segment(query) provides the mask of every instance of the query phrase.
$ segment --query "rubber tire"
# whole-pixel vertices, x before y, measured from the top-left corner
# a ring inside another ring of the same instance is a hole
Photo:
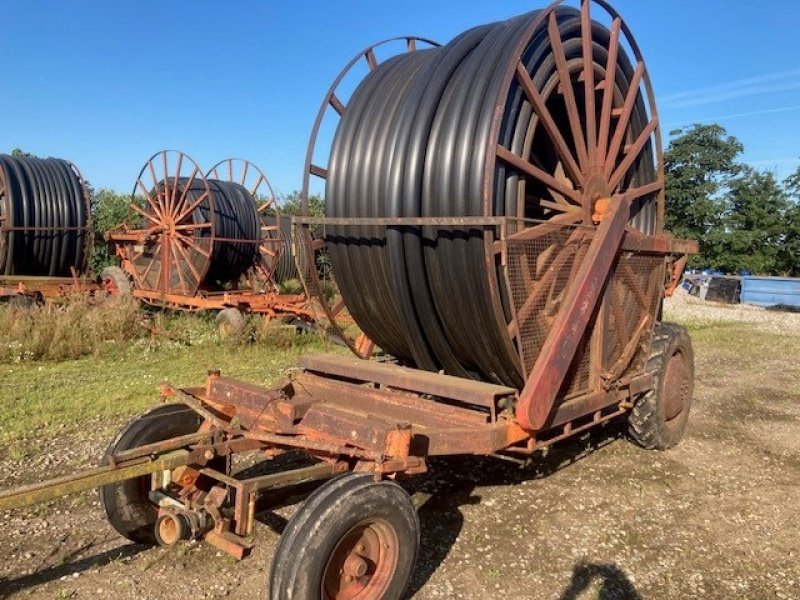
[[[130,277],[121,268],[114,266],[104,268],[100,274],[100,281],[104,286],[107,281],[111,281],[116,287],[118,291],[117,296],[122,297],[131,295],[132,291],[132,283]]]
[[[142,480],[150,480],[150,475],[103,486],[98,489],[101,506],[110,525],[122,536],[135,543],[151,545],[157,545],[154,528],[157,514],[142,486]],[[167,404],[150,410],[136,417],[123,428],[109,446],[100,465],[108,465],[110,456],[116,453],[174,437],[197,432],[203,421],[202,417],[183,404]]]
[[[238,309],[230,307],[220,310],[215,319],[215,324],[219,337],[224,340],[233,337],[244,330],[245,324],[245,318],[242,312]]]
[[[694,377],[694,355],[690,337],[686,329],[682,326],[672,323],[659,323],[656,329],[646,370],[653,375],[655,384],[654,389],[642,395],[636,402],[628,418],[630,436],[645,449],[666,450],[672,448],[680,442],[686,431],[691,405]],[[689,374],[689,388],[688,397],[680,414],[667,423],[663,417],[662,404],[664,397],[664,376],[668,361],[677,353],[683,354]]]
[[[381,518],[392,526],[398,538],[398,561],[392,581],[383,598],[388,599],[400,599],[410,580],[416,562],[420,541],[420,526],[418,516],[408,493],[396,483],[387,481],[376,482],[371,474],[355,474],[349,473],[331,480],[316,490],[306,501],[289,522],[281,537],[274,556],[268,584],[268,599],[273,600],[320,599],[323,574],[331,554],[342,537],[354,527],[369,517]]]

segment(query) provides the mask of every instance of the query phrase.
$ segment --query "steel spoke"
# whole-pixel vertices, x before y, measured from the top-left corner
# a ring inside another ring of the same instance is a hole
[[[255,197],[257,191],[262,182],[266,180],[263,174],[259,174],[259,176],[254,186],[250,191],[250,195]],[[272,202],[275,199],[271,199]]]
[[[581,29],[585,102],[586,124],[586,141],[588,153],[588,161],[591,166],[595,164],[597,129],[595,107],[595,86],[592,30],[590,10],[591,0],[583,0],[581,11]]]
[[[204,191],[190,206],[190,207],[183,211],[175,220],[176,223],[180,223],[186,216],[191,214],[194,210],[198,208],[203,201],[205,199],[209,197],[209,191]]]
[[[556,151],[569,172],[572,179],[579,185],[583,185],[583,175],[560,130],[554,120],[543,99],[535,87],[533,81],[521,61],[516,68],[516,76],[526,96],[540,120],[547,134],[555,146]]]
[[[167,152],[162,152],[163,172],[164,174],[163,183],[164,213],[167,214],[169,207],[168,203],[168,199],[170,196],[169,184],[168,167],[168,161]]]
[[[365,54],[365,58],[367,63],[370,70],[373,71],[377,68],[378,63],[376,57],[372,48],[370,48]]]
[[[630,86],[627,92],[626,97],[621,114],[615,128],[615,132],[605,157],[605,173],[606,177],[610,177],[613,168],[620,150],[623,138],[626,132],[633,109],[636,98],[639,93],[639,87],[644,71],[644,64],[640,62],[637,67],[631,79]]]
[[[580,204],[580,194],[556,179],[551,175],[510,151],[502,145],[497,145],[497,154],[500,159],[522,172],[539,181],[547,187],[556,191],[564,196],[573,200],[576,204]]]
[[[342,116],[345,110],[345,106],[334,92],[329,99],[330,104],[340,117]]]
[[[606,76],[604,81],[603,96],[600,121],[600,126],[597,145],[596,162],[597,165],[604,165],[606,158],[606,153],[609,133],[610,133],[611,112],[613,101],[613,94],[615,86],[617,65],[619,46],[619,39],[621,23],[621,19],[617,16],[612,23],[609,47],[608,59],[606,67]]]
[[[188,224],[178,225],[173,228],[177,231],[190,230],[203,229],[207,229],[212,227],[212,223],[202,223],[198,224]]]
[[[171,253],[174,260],[174,266],[176,271],[177,271],[179,282],[185,294],[188,294],[188,289],[185,283],[177,252],[176,251],[176,244],[170,243],[170,249]]]
[[[212,252],[207,251],[200,247],[193,241],[191,237],[187,236],[184,236],[183,239],[187,245],[191,246],[197,252],[207,258],[210,258]]]
[[[620,164],[611,176],[609,180],[609,187],[614,190],[642,151],[658,125],[658,117],[653,117],[641,132],[636,140],[627,153],[624,160]]]
[[[579,115],[571,78],[567,65],[564,51],[555,12],[551,12],[548,31],[561,86],[562,93],[564,97],[573,138],[578,156],[578,160],[583,170],[587,169],[588,163],[585,140]]]
[[[135,212],[139,214],[145,218],[151,221],[160,227],[164,224],[154,217],[149,213],[145,211],[138,206],[134,204],[130,204],[130,208]]]
[[[141,277],[143,283],[146,282],[147,277],[152,269],[153,266],[157,260],[157,256],[160,254],[163,249],[162,243],[160,241],[157,245],[158,251],[153,253],[153,258],[148,265],[144,271]]]
[[[182,166],[183,158],[184,157],[183,153],[179,153],[178,157],[178,161],[175,174],[173,188],[170,201],[172,206],[174,206],[176,193],[177,193],[178,183]]]
[[[177,213],[185,204],[187,195],[193,184],[196,177],[199,172],[199,166],[195,166],[195,167],[182,192],[179,201],[174,208],[175,209],[171,216],[174,217]],[[179,222],[181,219],[175,219],[175,222]]]
[[[631,188],[625,191],[624,195],[627,201],[632,203],[639,198],[661,190],[664,186],[664,181],[660,179],[659,180],[636,188]]]
[[[184,258],[187,265],[195,278],[195,283],[199,284],[202,278],[197,271],[194,266],[186,251],[182,245],[178,244],[177,246],[179,251]],[[180,238],[179,237],[180,241],[184,241],[185,238]]]
[[[142,190],[144,194],[145,198],[148,203],[152,208],[156,215],[161,219],[163,219],[163,215],[160,210],[158,205],[156,203],[152,198],[139,177],[137,180],[137,184]]]

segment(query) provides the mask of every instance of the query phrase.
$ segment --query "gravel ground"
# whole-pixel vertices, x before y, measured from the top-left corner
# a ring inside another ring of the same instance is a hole
[[[624,439],[622,425],[614,425],[554,447],[528,468],[486,458],[460,458],[432,463],[432,472],[413,485],[431,496],[420,510],[423,548],[409,595],[421,599],[445,598],[656,599],[711,598],[800,599],[800,544],[796,532],[800,509],[800,315],[707,304],[680,295],[666,305],[666,316],[692,323],[698,374],[689,433],[683,443],[669,452],[646,452]],[[252,558],[238,563],[205,544],[185,544],[173,549],[145,548],[125,543],[102,521],[95,494],[82,494],[44,507],[4,514],[0,537],[0,596],[19,598],[103,598],[138,599],[235,597],[261,598],[278,535],[298,505],[289,505],[262,513],[256,532],[257,546]],[[35,441],[40,447],[34,458],[13,459],[13,448],[0,448],[0,489],[93,464],[120,423],[95,421],[80,434]]]

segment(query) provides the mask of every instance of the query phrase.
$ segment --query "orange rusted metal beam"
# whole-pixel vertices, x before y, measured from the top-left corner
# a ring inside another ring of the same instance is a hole
[[[630,204],[624,197],[616,196],[612,201],[592,240],[586,255],[564,300],[524,387],[519,396],[516,411],[517,420],[524,429],[534,431],[541,429],[547,420],[580,343],[585,334],[588,324],[598,302],[623,238],[630,211]]]

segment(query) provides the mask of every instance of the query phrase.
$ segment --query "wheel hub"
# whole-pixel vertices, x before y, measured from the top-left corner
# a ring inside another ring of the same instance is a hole
[[[663,396],[664,420],[668,422],[676,418],[683,412],[689,397],[690,378],[684,357],[682,353],[677,352],[669,359],[664,373]]]
[[[385,521],[375,520],[357,526],[345,535],[333,551],[323,576],[323,598],[330,600],[368,600],[382,598],[397,567],[399,542],[394,531]]]

